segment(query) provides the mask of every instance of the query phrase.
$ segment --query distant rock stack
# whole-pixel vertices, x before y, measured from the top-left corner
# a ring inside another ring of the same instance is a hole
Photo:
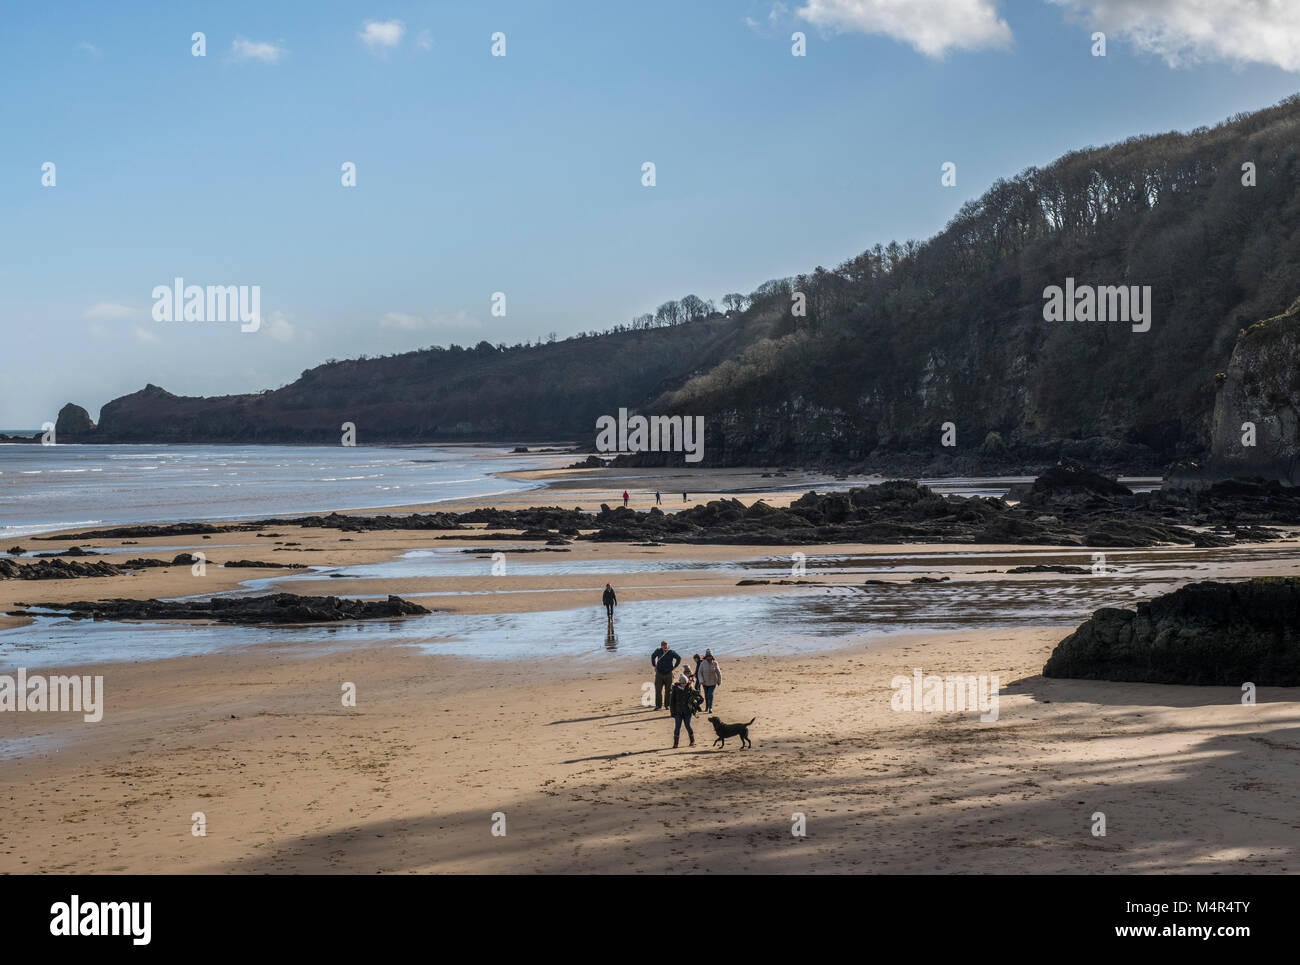
[[[55,427],[56,442],[71,442],[88,441],[94,434],[96,427],[85,408],[69,402],[59,411]]]

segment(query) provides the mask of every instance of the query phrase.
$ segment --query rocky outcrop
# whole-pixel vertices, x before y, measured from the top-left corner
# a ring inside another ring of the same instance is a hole
[[[175,523],[171,524],[150,524],[122,526],[81,532],[74,534],[60,534],[45,536],[31,536],[32,540],[51,541],[77,539],[81,541],[185,536],[196,535],[204,536],[234,532],[255,531],[266,528],[267,523],[220,524],[198,523]]]
[[[209,620],[223,623],[256,625],[321,623],[388,618],[428,614],[428,609],[390,594],[385,601],[364,600],[282,593],[256,597],[219,597],[204,601],[173,601],[116,599],[93,602],[19,604],[33,609],[65,613],[74,618],[157,621],[162,620]]]
[[[1239,333],[1226,369],[1217,379],[1210,454],[1204,465],[1180,467],[1173,477],[1178,484],[1191,487],[1203,486],[1232,477],[1253,477],[1300,486],[1300,362],[1300,299],[1282,314],[1259,322]]]
[[[1300,578],[1260,578],[1241,583],[1199,582],[1137,605],[1136,610],[1103,608],[1058,645],[1042,671],[1048,677],[1239,687],[1248,681],[1258,686],[1300,686]]]
[[[8,559],[0,559],[0,579],[38,580],[61,579],[71,579],[85,577],[117,576],[122,571],[116,566],[104,561],[86,562],[56,558],[29,563],[18,563]]]
[[[108,577],[128,574],[135,570],[181,566],[191,566],[200,560],[190,553],[181,553],[168,560],[149,558],[135,558],[116,564],[101,560],[90,563],[64,558],[94,555],[73,548],[64,553],[40,554],[34,562],[22,563],[0,558],[0,579],[41,580],[89,577]],[[306,567],[299,565],[239,560],[220,564],[231,568],[264,568],[301,569]],[[210,564],[219,565],[213,560],[206,560]]]
[[[56,442],[69,442],[88,441],[92,436],[96,427],[87,410],[80,406],[69,402],[59,411],[55,426]]]

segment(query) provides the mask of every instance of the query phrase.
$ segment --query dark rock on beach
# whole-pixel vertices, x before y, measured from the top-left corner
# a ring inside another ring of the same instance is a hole
[[[0,559],[0,579],[38,580],[59,579],[71,579],[85,577],[116,576],[121,572],[117,566],[101,560],[93,562],[55,558],[26,563],[18,563],[9,559]]]
[[[331,596],[304,596],[281,593],[256,597],[215,598],[205,601],[174,601],[115,599],[90,602],[24,604],[34,609],[68,613],[74,618],[151,621],[168,620],[203,620],[234,624],[260,625],[322,623],[388,618],[428,614],[430,610],[391,594],[385,601],[347,599]]]
[[[173,557],[170,561],[150,558],[131,558],[118,566],[121,571],[137,569],[190,565],[198,562],[198,558],[188,553],[182,553]]]
[[[1069,565],[1047,565],[1039,564],[1013,567],[1005,571],[1009,574],[1040,573],[1085,574],[1091,573],[1089,568]]]
[[[1136,610],[1103,608],[1058,644],[1042,671],[1045,677],[1239,687],[1248,681],[1258,686],[1300,686],[1300,578],[1267,577],[1236,583],[1209,581],[1190,584],[1168,594],[1138,604]]]
[[[287,564],[272,562],[244,560],[236,560],[226,562],[220,565],[226,568],[291,568],[298,569],[305,568],[303,564]]]
[[[19,563],[9,559],[0,559],[0,579],[38,580],[112,576],[127,574],[134,570],[186,566],[191,566],[200,560],[190,553],[179,553],[170,560],[150,558],[133,558],[116,565],[103,560],[88,563],[63,558],[92,555],[85,552],[69,552],[56,554],[41,554],[30,562]],[[222,564],[227,567],[243,567],[301,569],[302,565],[286,564],[240,560]],[[216,566],[215,560],[206,560]]]
[[[115,539],[120,540],[159,537],[168,537],[250,531],[266,528],[264,523],[217,524],[201,523],[174,523],[170,524],[153,524],[125,526],[70,534],[30,537],[34,540],[51,541],[74,539],[83,541]]]

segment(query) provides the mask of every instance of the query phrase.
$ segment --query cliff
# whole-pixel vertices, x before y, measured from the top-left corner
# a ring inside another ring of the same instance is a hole
[[[1262,321],[1239,333],[1226,371],[1218,380],[1219,387],[1214,408],[1211,454],[1204,474],[1212,480],[1236,476],[1278,479],[1292,486],[1300,482],[1300,341],[1300,300],[1284,313]]]

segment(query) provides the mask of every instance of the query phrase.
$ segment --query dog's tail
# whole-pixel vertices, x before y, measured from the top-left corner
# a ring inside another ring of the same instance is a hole
[[[752,718],[750,722],[744,726],[746,726],[746,727],[750,726],[755,722],[756,718]]]

